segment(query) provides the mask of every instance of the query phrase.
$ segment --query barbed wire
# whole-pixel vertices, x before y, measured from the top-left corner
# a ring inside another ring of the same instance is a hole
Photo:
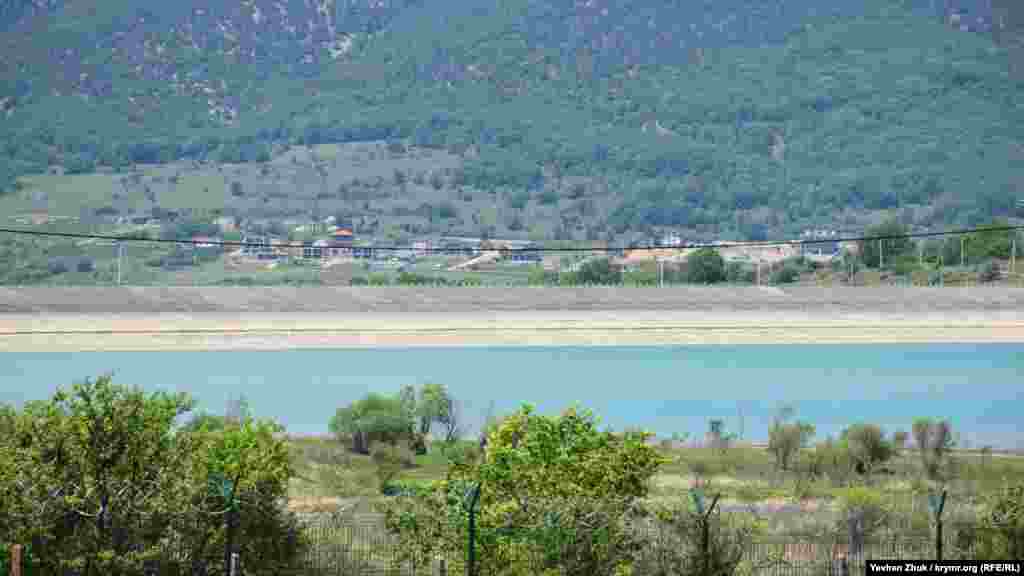
[[[675,246],[664,246],[648,244],[633,244],[619,247],[609,246],[574,247],[532,246],[519,248],[495,246],[489,250],[503,249],[514,252],[617,252],[637,250],[690,250],[696,248],[753,248],[863,242],[869,241],[958,236],[981,233],[1013,232],[1024,230],[1024,225],[980,227],[945,231],[865,236],[845,236],[824,238],[779,240],[688,243]],[[129,236],[0,228],[0,233],[17,235],[104,240],[115,243],[128,242],[196,245],[207,246],[270,248],[274,249],[297,248],[337,248],[337,246],[322,246],[301,242],[288,242],[276,243],[217,240],[212,238],[187,239],[169,238],[154,238],[143,236]],[[352,245],[345,248],[372,251],[405,251],[414,250],[415,246],[385,245]],[[464,247],[431,247],[425,250],[432,253],[463,252]],[[480,243],[487,242],[502,243],[510,240],[480,239]],[[257,233],[251,236],[265,236]]]

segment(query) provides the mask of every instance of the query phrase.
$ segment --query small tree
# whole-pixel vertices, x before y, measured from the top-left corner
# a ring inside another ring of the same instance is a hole
[[[853,470],[854,462],[845,443],[836,442],[830,437],[815,447],[815,452],[820,454],[821,469],[836,485],[845,485]]]
[[[726,432],[723,419],[713,419],[709,421],[709,437],[713,448],[720,451],[724,454],[736,437],[736,434],[731,434]]]
[[[702,248],[689,255],[686,262],[687,268],[687,279],[689,283],[704,284],[711,284],[721,282],[725,279],[725,265],[724,260],[718,252],[712,248]]]
[[[901,454],[901,451],[905,449],[908,439],[908,432],[901,430],[893,432],[892,439],[892,446],[897,456]]]
[[[369,454],[370,446],[378,441],[395,445],[398,441],[411,439],[413,422],[408,408],[398,396],[391,397],[371,392],[364,398],[338,410],[329,423],[330,431],[344,441],[350,442],[352,451],[363,454]]]
[[[762,523],[751,514],[722,514],[716,507],[708,510],[697,507],[696,503],[679,502],[652,506],[652,514],[662,533],[653,543],[643,546],[633,567],[633,573],[654,576],[669,576],[679,574],[708,574],[718,576],[730,576],[740,570],[747,552],[755,537],[764,532]],[[752,571],[763,567],[772,559],[764,559],[765,565],[747,566]]]
[[[902,236],[907,233],[907,229],[897,221],[891,220],[869,228],[865,234],[868,238],[858,243],[858,251],[862,264],[868,268],[879,268],[880,262],[885,267],[891,266],[898,256],[913,252],[914,246],[910,238],[903,237],[891,238],[895,236]]]
[[[376,467],[375,471],[378,481],[379,488],[382,493],[386,493],[389,486],[392,482],[404,469],[412,467],[413,463],[413,454],[407,447],[401,444],[393,445],[378,443],[371,448],[371,458]]]
[[[150,393],[113,384],[111,375],[74,385],[70,391],[59,390],[50,401],[29,402],[15,417],[14,433],[0,439],[0,542],[31,542],[45,573],[72,567],[84,575],[141,573],[149,560],[176,561],[166,557],[166,542],[184,542],[193,551],[193,573],[205,569],[206,552],[242,550],[251,574],[273,574],[291,566],[302,546],[293,517],[280,506],[293,473],[288,449],[274,424],[249,422],[213,430],[203,425],[193,428],[176,428],[175,420],[189,411],[194,403],[184,394]],[[245,511],[238,517],[231,511]]]
[[[843,431],[840,440],[847,445],[851,456],[853,457],[855,470],[860,474],[869,475],[875,466],[890,459],[893,453],[891,444],[886,440],[885,435],[881,428],[876,425],[864,423],[857,423]]]
[[[814,436],[815,428],[812,424],[801,422],[787,423],[793,412],[792,408],[787,406],[782,408],[769,429],[769,451],[775,456],[776,466],[782,470],[788,470],[793,459],[800,449],[806,446],[807,442]]]
[[[882,500],[881,495],[868,488],[859,486],[846,489],[840,497],[842,514],[839,520],[840,524],[838,528],[841,533],[846,533],[850,542],[850,554],[856,556],[860,555],[865,540],[871,535],[887,526],[890,518],[885,505]]]
[[[912,431],[921,460],[922,466],[926,477],[935,481],[942,481],[948,464],[948,454],[955,445],[950,422],[945,420],[935,420],[928,418],[922,418],[914,421]]]
[[[430,184],[435,190],[439,191],[444,187],[444,182],[442,176],[437,172],[433,172],[430,177]]]
[[[567,574],[610,574],[628,564],[636,544],[626,522],[663,460],[646,442],[647,434],[600,432],[592,415],[571,409],[556,418],[535,414],[532,407],[526,406],[491,428],[485,453],[480,460],[457,463],[451,467],[445,481],[437,483],[433,491],[420,499],[395,502],[386,512],[388,530],[397,535],[409,554],[445,551],[452,555],[465,551],[467,515],[464,498],[467,488],[479,485],[478,548],[480,573],[511,573],[560,568]],[[521,566],[523,558],[539,558],[542,566]]]
[[[582,264],[574,277],[577,283],[606,285],[607,284],[619,284],[622,280],[622,272],[620,267],[613,264],[609,258],[598,258],[588,261]]]

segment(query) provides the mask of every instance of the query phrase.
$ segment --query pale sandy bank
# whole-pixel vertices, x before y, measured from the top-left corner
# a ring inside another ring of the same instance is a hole
[[[890,314],[830,315],[789,312],[767,313],[743,312],[710,314],[674,311],[426,313],[367,313],[331,314],[297,313],[67,315],[0,315],[0,352],[151,350],[261,350],[303,348],[445,346],[659,345],[796,343],[800,344],[954,342],[977,343],[1024,343],[1024,317],[1001,314],[922,315],[912,318]]]
[[[206,288],[184,287],[101,288],[0,288],[0,351],[211,350],[398,346],[455,346],[648,345],[796,343],[1024,343],[1024,289],[1004,288],[812,288],[704,287],[685,286],[660,288],[358,288],[340,287]]]

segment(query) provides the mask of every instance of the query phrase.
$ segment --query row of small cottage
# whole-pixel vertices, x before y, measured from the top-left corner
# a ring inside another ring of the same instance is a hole
[[[284,239],[267,236],[247,236],[242,239],[241,255],[260,260],[273,260],[289,258],[300,258],[312,260],[343,258],[372,259],[388,259],[395,258],[406,260],[438,254],[472,257],[477,256],[486,251],[498,251],[510,261],[528,263],[541,261],[540,245],[534,242],[510,240],[486,240],[461,237],[443,237],[438,241],[420,240],[413,243],[411,249],[375,246],[355,242],[352,230],[337,227],[324,238],[297,243]]]
[[[268,236],[245,236],[239,255],[260,260],[295,258],[311,260],[328,260],[338,258],[374,259],[385,260],[395,258],[406,261],[437,254],[472,258],[487,254],[515,263],[539,263],[544,261],[542,245],[532,241],[446,236],[435,239],[422,239],[414,242],[410,248],[386,247],[357,242],[351,229],[336,227],[322,238],[299,243]],[[740,261],[769,263],[781,261],[799,255],[823,262],[827,262],[852,246],[841,245],[834,233],[804,233],[804,240],[815,240],[813,244],[767,246],[759,243],[712,243],[727,261]],[[614,250],[609,254],[620,264],[628,266],[648,261],[665,261],[670,262],[683,260],[700,247],[672,244],[668,247]]]

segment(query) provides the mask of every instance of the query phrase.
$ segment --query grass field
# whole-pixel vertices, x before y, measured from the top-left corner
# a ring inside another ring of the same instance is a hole
[[[648,500],[655,503],[684,500],[698,478],[710,482],[712,493],[721,493],[724,511],[753,511],[766,521],[770,535],[783,538],[816,537],[835,529],[841,517],[841,506],[854,485],[875,493],[888,513],[885,529],[900,536],[927,538],[930,532],[927,492],[917,452],[909,449],[885,465],[885,471],[865,477],[854,474],[846,479],[824,478],[808,481],[798,472],[777,470],[773,456],[764,448],[743,444],[723,450],[691,445],[687,446],[663,441],[658,449],[669,461],[652,480]],[[290,493],[292,509],[306,512],[343,510],[363,520],[375,518],[374,503],[381,500],[373,463],[369,457],[349,453],[342,444],[328,437],[290,438],[295,463],[301,479],[293,482]],[[1024,456],[1005,454],[990,454],[956,450],[951,459],[956,472],[947,485],[949,492],[945,517],[950,524],[973,517],[984,496],[1008,483],[1024,481]],[[439,445],[433,445],[427,455],[417,456],[413,465],[401,473],[398,480],[421,482],[444,478],[447,462]]]

